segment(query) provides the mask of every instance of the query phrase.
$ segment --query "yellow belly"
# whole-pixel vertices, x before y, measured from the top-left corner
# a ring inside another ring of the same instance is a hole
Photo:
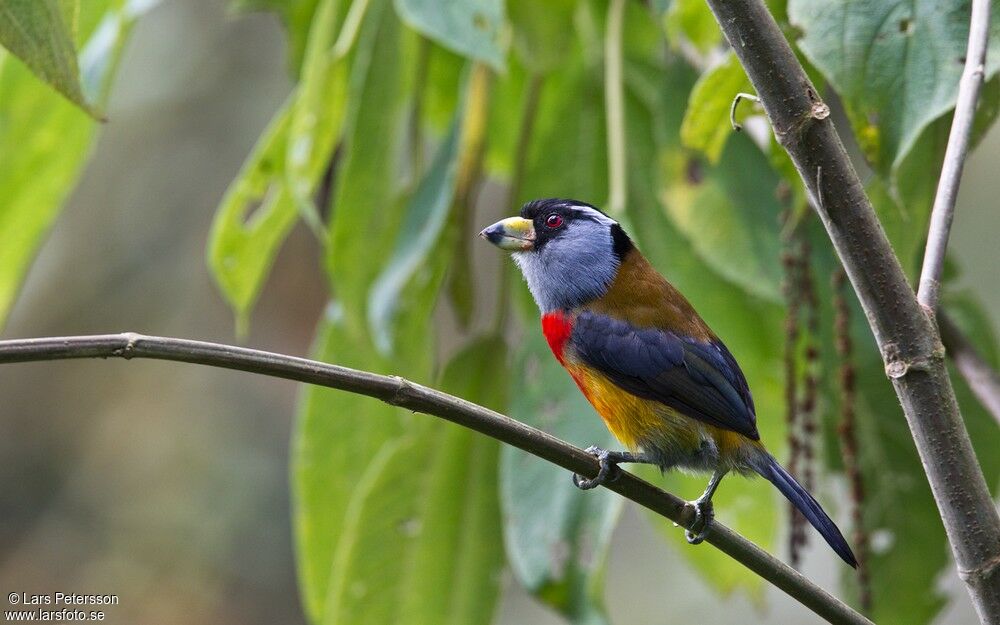
[[[579,365],[568,364],[567,369],[614,436],[624,445],[632,450],[651,446],[677,453],[695,453],[705,439],[714,441],[724,462],[739,455],[740,447],[752,441],[738,433],[714,427],[682,414],[659,402],[640,398],[620,388],[600,373]]]

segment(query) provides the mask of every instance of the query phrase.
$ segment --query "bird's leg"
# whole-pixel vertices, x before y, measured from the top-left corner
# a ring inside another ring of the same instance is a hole
[[[700,544],[707,536],[709,525],[714,518],[714,512],[712,502],[712,498],[722,479],[729,470],[723,469],[716,469],[702,495],[694,501],[689,503],[693,506],[695,513],[695,520],[690,529],[685,530],[685,537],[690,544]]]
[[[656,462],[645,454],[635,454],[630,452],[606,450],[592,445],[585,450],[599,460],[600,468],[597,476],[591,479],[585,478],[574,472],[573,477],[573,483],[579,488],[585,490],[592,489],[607,482],[615,481],[620,476],[619,463],[639,463],[656,464]]]

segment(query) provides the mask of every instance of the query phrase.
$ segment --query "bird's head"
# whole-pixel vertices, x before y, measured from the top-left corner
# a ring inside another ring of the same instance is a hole
[[[580,201],[560,199],[544,199],[529,202],[522,207],[520,216],[504,219],[484,229],[479,235],[497,246],[512,253],[527,282],[536,302],[543,312],[561,309],[571,309],[604,295],[615,276],[623,258],[633,245],[618,223],[593,206]]]

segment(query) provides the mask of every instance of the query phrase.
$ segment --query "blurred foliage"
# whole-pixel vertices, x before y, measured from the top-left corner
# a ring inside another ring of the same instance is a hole
[[[332,300],[316,332],[313,354],[318,359],[437,385],[579,444],[613,445],[606,430],[541,342],[525,287],[503,270],[494,283],[476,283],[470,239],[480,226],[474,210],[484,180],[505,184],[503,214],[534,197],[574,197],[601,205],[609,194],[605,89],[605,0],[393,0],[236,0],[233,9],[275,11],[287,31],[289,72],[297,83],[254,147],[216,210],[206,261],[242,332],[282,243],[300,219],[317,235]],[[293,445],[292,484],[299,575],[304,608],[311,623],[491,623],[501,570],[506,561],[518,583],[574,623],[609,623],[603,600],[605,555],[623,502],[608,491],[581,493],[553,466],[462,429],[354,395],[303,387]],[[732,132],[728,119],[734,95],[751,88],[702,0],[626,4],[622,53],[626,158],[627,222],[641,249],[693,302],[741,362],[756,396],[762,437],[780,458],[785,450],[780,213],[791,212],[813,241],[815,276],[829,276],[837,265],[824,232],[811,221],[795,168],[769,135]],[[968,29],[968,3],[958,0],[873,2],[774,0],[768,4],[822,90],[839,98],[872,175],[866,187],[909,276],[915,273],[950,122]],[[0,0],[0,45],[0,93],[0,321],[9,308],[29,263],[84,163],[96,123],[75,105],[102,107],[127,27],[152,0]],[[870,563],[876,622],[927,624],[945,604],[935,581],[948,565],[948,547],[919,459],[861,312],[853,304],[861,469],[869,492],[863,518],[875,540]],[[724,484],[715,502],[720,519],[768,549],[782,532],[785,504],[764,482]],[[826,495],[844,472],[837,445],[830,289],[820,281],[822,474],[817,494],[838,518],[847,517]],[[722,594],[739,591],[762,602],[762,580],[713,549],[687,547],[680,531],[655,518],[675,552]],[[955,382],[964,416],[991,486],[998,483],[1000,431],[960,381]],[[995,365],[996,336],[974,294],[957,290],[949,272],[945,305]],[[1000,16],[994,14],[993,45],[974,138],[981,137],[1000,110]],[[649,477],[688,497],[700,492],[705,480],[674,473]],[[438,336],[443,312],[452,311],[466,330],[457,336]],[[496,311],[476,310],[482,292],[502,293]],[[856,597],[855,579],[844,571],[844,594]],[[738,119],[761,115],[758,107],[744,104]]]
[[[0,219],[0,325],[3,324],[32,260],[78,177],[89,152],[97,123],[85,112],[41,81],[49,81],[79,104],[83,103],[82,93],[90,94],[91,100],[98,108],[106,101],[122,46],[136,18],[156,2],[131,0],[92,0],[60,4],[58,12],[45,14],[41,5],[47,3],[3,1],[0,5],[0,45],[7,46],[25,62],[0,48]],[[43,35],[37,22],[44,14],[60,29],[48,35],[48,43],[30,39]],[[79,44],[79,60],[74,54],[70,63],[59,50],[73,49],[72,32]],[[11,32],[22,32],[26,45],[9,40]],[[32,24],[32,29],[10,28],[13,24]]]

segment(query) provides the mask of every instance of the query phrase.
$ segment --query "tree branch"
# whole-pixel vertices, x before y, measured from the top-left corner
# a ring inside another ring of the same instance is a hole
[[[221,344],[182,339],[124,333],[120,334],[11,340],[0,341],[0,363],[8,363],[89,358],[143,358],[193,363],[265,375],[333,388],[377,398],[387,403],[445,419],[521,449],[570,471],[593,477],[599,469],[596,459],[584,451],[539,430],[476,404],[395,376],[386,376],[291,356]],[[873,625],[868,620],[788,566],[729,528],[713,521],[707,541],[779,588],[830,623],[858,625]],[[620,478],[605,485],[611,490],[687,528],[694,523],[694,509],[683,500],[623,471]]]
[[[969,149],[977,102],[984,79],[985,66],[989,35],[991,0],[973,0],[968,44],[964,70],[958,88],[957,100],[941,173],[934,201],[917,297],[919,302],[927,311],[935,311],[939,300],[939,291],[945,256],[964,164]]]
[[[863,307],[901,403],[941,516],[958,568],[982,622],[1000,624],[1000,520],[960,415],[945,365],[936,326],[918,302],[887,239],[829,117],[829,108],[823,103],[762,0],[707,0],[730,44],[740,60],[758,94],[778,139],[794,161]]]
[[[942,309],[937,312],[937,319],[944,345],[955,366],[984,408],[993,415],[1000,426],[1000,376],[980,354],[958,327]]]

